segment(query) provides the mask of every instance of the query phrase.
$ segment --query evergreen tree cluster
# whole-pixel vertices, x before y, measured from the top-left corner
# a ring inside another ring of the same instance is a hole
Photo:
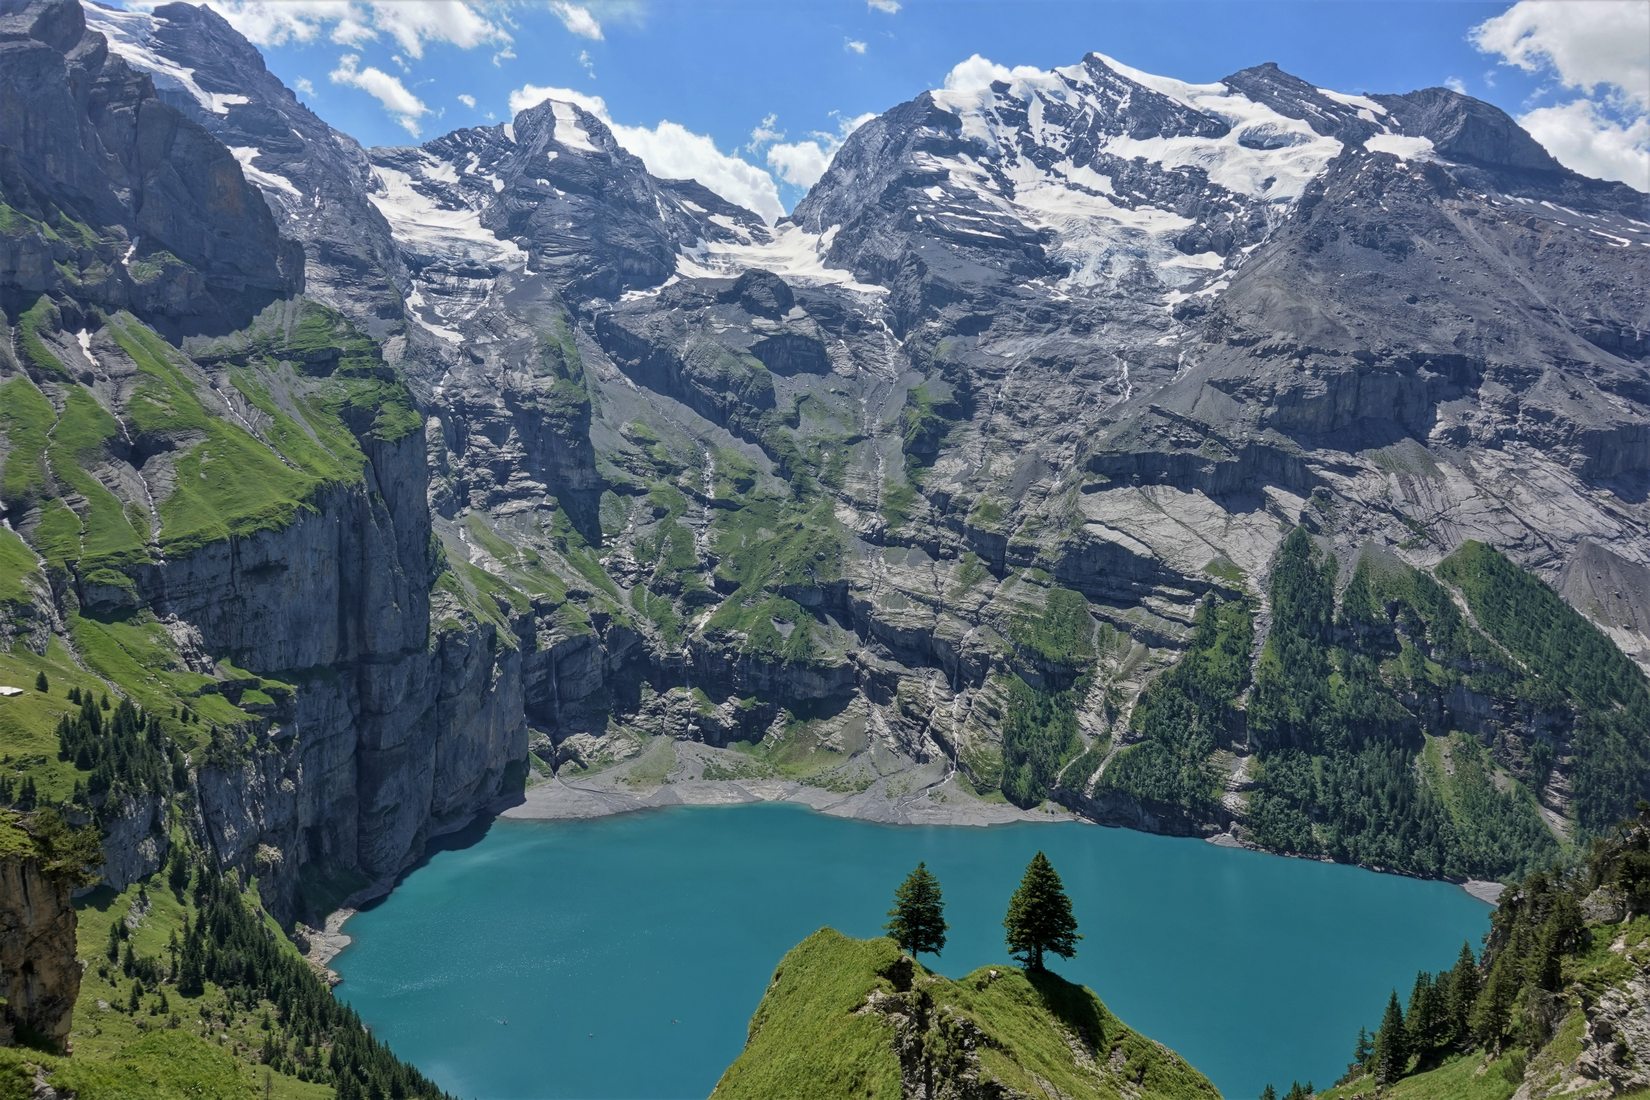
[[[1569,711],[1575,715],[1570,747],[1575,758],[1571,780],[1577,818],[1584,832],[1597,835],[1633,813],[1636,803],[1650,795],[1650,708],[1650,681],[1606,635],[1563,602],[1553,590],[1482,543],[1469,543],[1440,566],[1440,574],[1462,590],[1478,622],[1522,664],[1518,693],[1549,711]]]
[[[1481,961],[1465,943],[1453,967],[1438,973],[1417,973],[1405,1008],[1394,989],[1374,1037],[1361,1030],[1346,1079],[1370,1075],[1382,1088],[1410,1075],[1432,1069],[1450,1056],[1476,1050],[1493,1054],[1516,1047],[1535,1052],[1552,1039],[1566,1009],[1564,962],[1585,952],[1591,937],[1582,915],[1582,900],[1601,886],[1617,894],[1629,916],[1650,914],[1650,804],[1642,803],[1638,819],[1595,841],[1583,865],[1568,871],[1537,871],[1504,897],[1494,913]]]
[[[1003,725],[1003,748],[1004,770],[1001,789],[1010,802],[1023,808],[1035,807],[1045,798],[1060,769],[1079,744],[1076,710],[1079,688],[1072,687],[1057,691],[1046,688],[1034,688],[1017,675],[1010,675],[1007,688],[1007,705]]]
[[[1618,701],[1607,719],[1590,710],[1586,694],[1553,689],[1554,675],[1534,669],[1535,648],[1506,642],[1538,620],[1561,621],[1565,638],[1598,633],[1540,582],[1489,549],[1470,545],[1440,568],[1439,575],[1460,586],[1476,615],[1481,575],[1499,585],[1516,577],[1531,609],[1514,631],[1509,624],[1523,612],[1478,617],[1488,635],[1473,626],[1439,582],[1396,561],[1361,560],[1336,607],[1336,563],[1297,528],[1282,546],[1271,583],[1272,626],[1257,665],[1247,713],[1249,738],[1259,754],[1248,823],[1253,838],[1264,846],[1428,875],[1497,878],[1543,866],[1558,854],[1556,842],[1542,820],[1535,798],[1563,750],[1562,726],[1575,722],[1578,745],[1589,726],[1616,722],[1631,710]],[[1518,716],[1494,731],[1491,748],[1456,732],[1449,701],[1460,690],[1489,697],[1497,713]],[[1594,679],[1621,701],[1646,686],[1644,677],[1618,652],[1627,669]],[[1421,764],[1428,735],[1449,739],[1449,783]],[[1573,782],[1600,794],[1578,750]],[[1630,788],[1650,780],[1627,779],[1605,801],[1615,806]],[[1518,781],[1509,790],[1499,771]]]
[[[1059,876],[1043,852],[1036,852],[1011,900],[1004,921],[1006,944],[1014,955],[1024,960],[1031,970],[1042,970],[1045,953],[1069,958],[1075,953],[1077,941],[1081,939],[1068,897]],[[905,951],[913,956],[922,951],[939,955],[945,945],[948,926],[943,917],[943,899],[939,883],[921,862],[898,888],[885,931]]]
[[[275,1070],[304,1080],[331,1085],[341,1100],[398,1100],[415,1097],[445,1098],[445,1094],[414,1068],[402,1062],[365,1028],[355,1011],[337,1000],[305,961],[281,943],[278,935],[245,899],[240,883],[203,864],[193,870],[195,918],[187,923],[169,975],[182,998],[199,998],[209,982],[221,988],[230,1007],[250,1015],[266,1002],[273,1006],[263,1050],[263,1062]],[[122,967],[142,984],[146,975],[152,987],[164,975],[142,960],[132,959]],[[112,930],[108,951],[117,952],[118,931]],[[187,881],[189,876],[173,876],[172,882]]]
[[[1248,598],[1223,600],[1210,596],[1199,605],[1188,650],[1181,661],[1150,684],[1131,716],[1131,730],[1141,742],[1119,754],[1102,777],[1102,784],[1149,803],[1176,807],[1199,819],[1207,816],[1218,799],[1219,776],[1209,757],[1241,736],[1242,724],[1235,703],[1248,683],[1254,611]]]
[[[78,772],[89,774],[77,778],[75,803],[102,807],[113,792],[166,794],[187,784],[186,763],[181,750],[163,733],[158,719],[124,698],[110,709],[85,693],[81,698],[79,712],[61,718],[57,732],[60,759],[72,762]]]

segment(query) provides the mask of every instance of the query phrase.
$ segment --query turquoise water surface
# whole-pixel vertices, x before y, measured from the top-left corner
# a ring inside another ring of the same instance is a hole
[[[918,860],[925,860],[943,886],[952,933],[942,960],[925,962],[951,977],[1006,959],[1000,920],[1030,855],[1043,848],[1064,879],[1085,938],[1076,957],[1054,969],[1092,987],[1129,1025],[1177,1049],[1231,1097],[1245,1100],[1294,1075],[1327,1084],[1343,1071],[1360,1025],[1374,1025],[1393,985],[1405,996],[1417,969],[1449,966],[1465,938],[1478,947],[1490,909],[1449,885],[1071,822],[980,827],[888,827],[835,818],[782,804],[661,810],[587,822],[498,821],[469,846],[437,851],[383,902],[348,922],[355,941],[333,964],[345,980],[338,990],[380,1037],[457,1096],[485,1098],[704,1097],[743,1045],[748,1019],[783,951],[823,924],[860,936],[878,934],[895,885]]]

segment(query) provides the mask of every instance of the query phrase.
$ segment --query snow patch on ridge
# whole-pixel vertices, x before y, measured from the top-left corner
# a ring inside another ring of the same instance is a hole
[[[1381,133],[1369,137],[1364,144],[1365,149],[1371,152],[1386,153],[1394,156],[1401,160],[1430,159],[1434,152],[1434,143],[1425,137],[1399,135],[1390,133]]]
[[[1021,237],[1044,231],[1050,253],[1071,268],[1066,285],[1089,286],[1147,265],[1170,287],[1182,286],[1222,267],[1227,261],[1215,251],[1186,255],[1176,240],[1195,223],[1181,212],[1187,184],[1171,177],[1195,172],[1229,195],[1232,208],[1293,204],[1343,149],[1342,143],[1221,83],[1197,84],[1147,73],[1095,53],[1079,64],[1045,71],[1029,67],[1006,68],[976,56],[956,67],[932,97],[940,108],[956,116],[972,152],[946,156],[918,156],[919,166],[945,172],[950,186],[929,186],[915,217],[956,239]],[[1129,115],[1134,97],[1160,96],[1201,118],[1203,133],[1154,134],[1111,121]],[[1352,96],[1360,110],[1380,109],[1374,101]],[[1141,181],[1142,167],[1164,183]],[[1129,181],[1119,194],[1117,178]]]
[[[246,95],[208,92],[197,83],[194,70],[180,66],[158,53],[151,47],[156,21],[155,17],[143,12],[113,9],[89,4],[83,6],[87,26],[103,34],[111,50],[136,68],[149,74],[158,88],[181,88],[210,113],[226,116],[230,107],[250,103]]]
[[[555,137],[558,142],[567,147],[593,153],[600,151],[595,145],[587,132],[579,121],[574,106],[559,100],[552,100],[551,104],[555,120]]]
[[[252,161],[262,152],[257,147],[246,147],[228,147],[231,153],[240,164],[244,175],[251,181],[267,191],[272,190],[283,193],[301,201],[302,193],[287,177],[257,167]]]
[[[859,283],[850,272],[826,266],[824,259],[840,227],[834,226],[822,234],[811,233],[793,224],[782,224],[766,239],[757,239],[746,234],[749,243],[710,242],[703,240],[677,257],[676,276],[682,278],[726,278],[736,276],[748,270],[764,270],[801,283],[835,285],[860,294],[886,295],[887,288]]]
[[[512,241],[498,237],[481,224],[479,211],[466,205],[445,205],[416,186],[414,176],[378,163],[373,170],[384,189],[368,193],[368,198],[390,224],[397,241],[429,256],[509,265],[525,263],[527,253]],[[446,174],[438,169],[430,174],[439,181],[446,182]],[[437,165],[433,158],[426,158],[428,163]]]

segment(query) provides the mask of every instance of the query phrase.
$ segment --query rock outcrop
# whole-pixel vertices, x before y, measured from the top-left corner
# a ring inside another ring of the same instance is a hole
[[[41,1043],[60,1051],[66,1048],[74,1005],[81,984],[81,965],[76,956],[76,914],[71,900],[72,884],[60,876],[48,875],[42,857],[25,851],[13,851],[10,845],[0,857],[0,1045],[17,1040]],[[0,820],[0,829],[11,830],[9,823]]]
[[[950,761],[943,781],[998,791],[1030,758],[1005,732],[1028,696],[1059,709],[1060,748],[1016,798],[1055,797],[1106,819],[1200,833],[1242,824],[1250,788],[1235,770],[1219,813],[1190,818],[1095,785],[1131,739],[1138,692],[1183,652],[1202,601],[1248,594],[1265,643],[1267,575],[1289,529],[1305,525],[1343,565],[1376,551],[1426,571],[1471,539],[1488,543],[1552,584],[1641,663],[1650,651],[1650,536],[1644,196],[1564,170],[1497,108],[1439,88],[1388,97],[1334,94],[1265,64],[1195,86],[1092,53],[1071,66],[927,92],[856,129],[792,216],[772,226],[693,182],[655,178],[585,103],[546,99],[499,125],[462,129],[413,147],[366,150],[307,109],[219,15],[178,3],[140,12],[6,0],[5,200],[22,218],[0,238],[0,296],[18,349],[0,348],[0,372],[28,378],[52,416],[69,397],[43,348],[120,423],[85,463],[125,513],[151,517],[143,545],[109,571],[51,558],[46,500],[6,501],[2,514],[41,556],[45,599],[29,630],[37,648],[80,614],[153,616],[215,692],[252,697],[237,750],[195,756],[206,833],[226,864],[260,869],[282,914],[403,868],[429,836],[482,808],[526,765],[530,724],[547,767],[623,757],[651,735],[760,740],[815,763],[818,782],[858,787],[927,761]],[[329,470],[285,517],[158,554],[189,434],[126,430],[141,369],[103,327],[123,307],[167,336],[208,417],[237,424],[285,465],[304,467],[283,417],[312,396],[371,378],[405,390],[424,422],[384,436],[354,410],[347,476]],[[243,333],[297,314],[300,289],[374,344],[369,356],[313,345],[281,358],[271,396],[238,388],[265,360]],[[1456,707],[1508,780],[1529,773],[1510,715],[1465,696]],[[46,125],[116,155],[39,162]],[[1565,829],[1569,760],[1560,754],[1539,796]],[[101,500],[85,481],[52,485],[78,519]],[[152,280],[143,258],[163,243],[178,276]],[[183,181],[156,160],[200,166]]]

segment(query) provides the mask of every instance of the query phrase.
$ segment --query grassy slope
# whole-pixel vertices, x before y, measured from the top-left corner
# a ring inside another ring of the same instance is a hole
[[[1172,1052],[1126,1028],[1090,991],[1050,974],[1030,976],[1015,967],[983,968],[955,982],[917,967],[905,997],[927,997],[931,1019],[948,1021],[945,1030],[954,1036],[957,1023],[972,1025],[985,1035],[978,1049],[980,1077],[1031,1095],[1107,1098],[1189,1098],[1218,1096],[1210,1083]],[[719,1081],[715,1097],[899,1097],[902,1068],[894,1049],[895,1024],[883,1011],[860,1011],[874,992],[895,996],[905,984],[899,951],[889,939],[854,940],[825,928],[803,941],[783,958],[752,1020],[747,1047]],[[943,1041],[932,1028],[924,1037],[932,1055]]]
[[[71,1056],[57,1057],[26,1049],[0,1049],[0,1100],[23,1100],[33,1094],[19,1082],[32,1080],[36,1069],[43,1071],[53,1085],[74,1090],[79,1100],[169,1100],[174,1097],[257,1098],[267,1095],[282,1100],[323,1100],[332,1089],[263,1070],[250,1061],[262,1037],[257,1014],[227,1006],[221,991],[209,986],[205,996],[188,1001],[172,991],[170,1004],[178,1025],[169,1027],[172,1016],[151,1013],[157,997],[151,992],[136,1015],[126,1012],[132,983],[113,969],[114,982],[100,973],[109,921],[127,913],[136,894],[135,887],[121,895],[99,890],[79,906],[78,953],[88,964],[74,1016]],[[181,928],[183,908],[168,892],[159,889],[149,892],[154,908],[132,934],[133,944],[148,955],[163,955],[167,936]]]
[[[406,392],[364,338],[342,338],[337,319],[314,307],[300,307],[284,331],[255,327],[231,381],[269,420],[261,440],[207,406],[207,380],[195,364],[127,315],[112,319],[108,333],[139,368],[137,385],[124,411],[134,432],[170,437],[181,444],[179,489],[160,502],[161,542],[170,553],[290,521],[322,487],[360,479],[367,459],[351,425],[373,440],[393,442],[421,426]],[[73,1055],[65,1058],[30,1050],[0,1049],[0,1100],[30,1096],[37,1070],[85,1100],[191,1096],[260,1097],[319,1100],[333,1090],[265,1069],[258,1064],[266,1002],[247,1008],[210,983],[202,998],[183,998],[169,983],[170,1010],[160,1013],[158,992],[151,987],[136,1014],[127,1010],[134,982],[104,963],[109,923],[132,914],[131,942],[143,956],[164,958],[192,903],[175,899],[156,876],[146,884],[153,907],[141,916],[133,908],[137,885],[119,895],[101,889],[80,902],[78,955],[87,965],[73,1023]],[[40,337],[52,320],[43,312],[27,330],[30,365],[39,373],[0,380],[0,490],[8,500],[39,500],[45,516],[26,541],[11,529],[0,529],[0,615],[38,603],[49,571],[72,569],[102,583],[131,583],[114,569],[147,559],[148,520],[139,506],[122,503],[92,471],[110,455],[122,427],[91,391],[75,383]],[[24,688],[21,695],[0,700],[0,777],[33,779],[44,806],[66,802],[81,771],[58,757],[57,720],[79,709],[66,698],[70,688],[107,697],[127,696],[159,717],[169,737],[188,748],[198,748],[210,723],[231,726],[252,717],[184,663],[165,630],[148,610],[94,618],[69,606],[62,615],[68,630],[36,654],[21,640],[0,651],[0,683]],[[295,369],[298,354],[331,339],[345,354],[325,378]],[[226,676],[259,684],[245,698],[269,701],[262,688],[286,689],[224,664]],[[0,853],[10,848],[16,829],[0,829]],[[185,705],[200,718],[191,724],[177,716]],[[36,691],[36,676],[45,672],[50,689]]]

